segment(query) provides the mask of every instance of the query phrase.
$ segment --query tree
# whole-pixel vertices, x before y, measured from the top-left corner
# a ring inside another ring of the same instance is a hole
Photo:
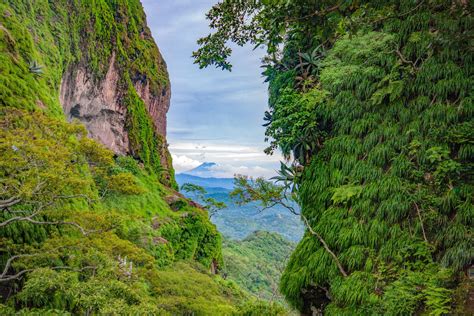
[[[201,203],[203,208],[208,212],[210,218],[215,215],[221,210],[226,208],[228,206],[224,202],[218,201],[215,199],[207,196],[207,191],[201,186],[189,183],[186,183],[181,186],[181,190],[194,195],[197,200]]]
[[[34,224],[49,223],[44,218],[55,218],[64,216],[66,205],[73,199],[86,203],[90,203],[97,198],[93,190],[93,182],[82,176],[81,167],[87,163],[80,149],[82,143],[81,138],[87,137],[84,128],[77,125],[73,125],[50,119],[40,114],[30,114],[26,112],[17,110],[4,110],[0,123],[0,153],[2,157],[0,164],[0,207],[3,219],[0,226],[6,226],[22,220]],[[77,134],[78,138],[70,137]]]
[[[192,54],[196,62],[201,68],[213,65],[224,70],[231,70],[232,66],[228,60],[233,50],[228,46],[228,42],[232,42],[240,46],[249,43],[256,47],[265,46],[268,54],[267,60],[271,60],[278,63],[277,57],[281,54],[280,45],[289,39],[292,34],[299,40],[314,44],[320,38],[311,36],[312,26],[323,25],[319,33],[332,42],[337,34],[329,32],[343,21],[344,15],[359,8],[357,4],[348,4],[342,2],[336,4],[332,1],[297,0],[283,1],[276,0],[264,1],[239,1],[225,0],[213,6],[206,16],[210,23],[210,27],[217,31],[198,40],[200,48]]]
[[[100,198],[96,189],[98,183],[92,179],[105,178],[105,187],[110,190],[130,194],[139,194],[131,181],[127,173],[108,174],[114,164],[112,153],[97,143],[87,138],[87,133],[83,126],[51,118],[38,112],[29,112],[12,109],[3,109],[0,114],[0,189],[0,240],[4,245],[1,256],[5,258],[5,265],[0,276],[0,282],[12,281],[21,277],[26,273],[33,271],[31,267],[16,271],[13,267],[17,261],[26,259],[53,256],[65,247],[45,251],[26,245],[39,243],[45,240],[46,236],[70,226],[84,236],[111,229],[96,219],[90,220],[83,212],[95,207]],[[68,269],[64,265],[52,269]]]
[[[284,181],[286,185],[282,186],[278,185],[261,177],[254,179],[248,176],[238,175],[234,178],[234,189],[230,195],[236,199],[238,204],[246,204],[252,202],[258,202],[261,206],[261,212],[278,205],[282,206],[293,214],[301,217],[308,231],[318,239],[326,251],[331,255],[339,270],[344,277],[348,275],[335,253],[331,250],[326,242],[321,235],[314,230],[306,217],[301,213],[297,211],[296,207],[298,199],[297,192],[294,188],[291,193],[288,193],[289,186],[289,182],[296,182],[295,178],[288,181],[286,168],[282,167],[283,175],[280,171],[280,176],[274,177],[279,181]]]

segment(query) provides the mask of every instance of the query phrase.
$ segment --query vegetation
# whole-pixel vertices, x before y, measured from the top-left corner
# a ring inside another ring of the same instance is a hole
[[[143,101],[138,96],[134,86],[137,82],[148,84],[152,94],[158,96],[169,84],[166,66],[146,24],[145,17],[140,1],[117,0],[55,1],[46,1],[10,0],[0,4],[0,59],[4,70],[0,74],[0,106],[32,110],[39,107],[44,111],[58,118],[63,118],[62,108],[59,102],[60,85],[64,72],[80,64],[84,64],[96,82],[103,78],[107,72],[113,53],[120,76],[118,84],[122,95],[122,101],[127,110],[127,128],[134,157],[142,161],[152,173],[156,173],[163,183],[176,187],[169,157],[163,137],[155,133],[152,120],[148,114]],[[161,161],[169,160],[164,165]]]
[[[221,210],[227,207],[225,203],[221,201],[217,201],[217,200],[211,197],[206,196],[207,192],[205,188],[201,186],[194,184],[190,183],[186,183],[181,186],[181,190],[189,194],[193,195],[195,199],[201,203],[203,203],[202,207],[208,212],[210,218],[215,215]]]
[[[306,315],[318,310],[330,315],[429,314],[472,313],[462,299],[473,286],[463,273],[473,262],[473,143],[473,31],[472,3],[465,1],[359,1],[222,1],[209,11],[208,18],[216,32],[199,40],[200,48],[193,54],[201,67],[212,65],[230,70],[228,40],[240,45],[247,43],[266,46],[268,55],[263,61],[264,75],[269,83],[269,110],[265,115],[266,134],[270,143],[267,153],[280,149],[289,161],[280,180],[286,181],[280,201],[290,197],[300,204],[307,229],[306,235],[292,254],[281,280],[281,289],[288,301]],[[258,189],[271,189],[270,183],[255,187],[251,181],[239,195],[244,198],[265,197],[267,202],[276,200],[274,195],[260,195]]]
[[[149,85],[152,94],[158,95],[169,84],[164,63],[146,25],[143,10],[138,0],[50,1],[4,1],[0,6],[0,190],[0,315],[100,315],[104,314],[199,315],[238,314],[253,315],[252,310],[257,309],[269,315],[282,315],[282,309],[250,297],[235,284],[216,275],[223,267],[220,235],[205,212],[177,193],[172,170],[165,170],[170,162],[164,139],[155,133],[151,119],[132,85],[140,80]],[[59,90],[61,79],[66,70],[79,64],[85,64],[95,81],[103,77],[114,53],[120,74],[121,97],[128,110],[128,127],[134,156],[119,157],[87,137],[87,131],[79,123],[66,123],[59,100]]]
[[[150,313],[185,311],[201,312],[236,311],[236,306],[247,297],[235,286],[211,275],[207,272],[211,264],[222,266],[220,236],[203,211],[186,205],[178,212],[172,211],[161,196],[172,194],[171,190],[161,185],[155,176],[151,176],[132,158],[123,157],[114,161],[112,153],[88,138],[83,127],[66,123],[37,112],[30,113],[14,109],[2,109],[0,124],[1,142],[0,151],[3,158],[0,165],[1,179],[0,230],[2,273],[0,277],[4,306],[1,314],[9,314],[16,310],[34,313],[46,313],[54,310],[75,313],[107,313],[117,309],[125,314],[140,310]],[[173,280],[173,288],[165,279],[183,279],[183,284]],[[197,302],[194,292],[202,293]],[[204,302],[212,302],[207,308],[203,307]]]
[[[229,279],[234,281],[243,288],[260,298],[271,301],[277,301],[283,303],[284,301],[279,291],[279,281],[284,268],[291,253],[295,248],[295,244],[275,233],[260,231],[256,231],[241,241],[229,239],[225,239],[223,243],[223,256],[225,264],[224,275]]]

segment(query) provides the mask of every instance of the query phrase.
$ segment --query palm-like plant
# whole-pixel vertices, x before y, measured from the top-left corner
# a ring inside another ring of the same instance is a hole
[[[304,91],[306,91],[315,85],[315,80],[319,75],[321,67],[321,62],[325,55],[324,47],[321,44],[314,49],[310,52],[303,53],[299,52],[298,55],[299,59],[299,63],[296,65],[295,69],[298,74],[295,78],[297,87]]]
[[[319,45],[314,49],[310,52],[302,53],[298,53],[299,58],[300,60],[299,64],[295,68],[296,70],[300,69],[304,69],[312,75],[314,76],[318,75],[321,67],[321,62],[326,54],[323,46]]]
[[[269,111],[265,111],[263,121],[264,119],[265,123],[261,125],[264,127],[267,127],[271,125],[273,119],[272,115]]]
[[[37,61],[34,60],[29,63],[29,69],[30,73],[35,74],[33,75],[41,76],[43,73],[43,66],[38,64]]]
[[[294,163],[289,166],[282,162],[280,162],[280,170],[277,171],[278,175],[271,178],[270,180],[274,180],[277,182],[282,182],[285,190],[289,189],[294,200],[297,201],[296,196],[297,196],[297,192],[299,188],[300,179],[302,175],[303,171],[303,166]]]

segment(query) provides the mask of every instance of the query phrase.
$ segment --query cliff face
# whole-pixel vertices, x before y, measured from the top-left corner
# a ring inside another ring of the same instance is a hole
[[[129,153],[129,140],[128,133],[126,129],[126,108],[120,101],[120,92],[117,87],[118,81],[120,76],[115,64],[115,54],[113,54],[105,78],[98,83],[94,84],[94,80],[84,66],[70,67],[63,76],[60,89],[60,102],[69,121],[76,119],[80,120],[87,128],[90,137],[97,140],[116,153],[123,155]]]
[[[4,20],[1,31],[6,43],[12,42],[13,47],[20,38],[28,44],[8,52],[11,64],[22,63],[27,67],[33,63],[40,67],[39,74],[28,83],[45,92],[44,96],[36,94],[24,95],[25,100],[18,107],[29,108],[34,104],[44,111],[66,116],[69,121],[78,120],[86,126],[90,137],[100,142],[119,155],[132,155],[160,177],[163,184],[175,186],[172,167],[166,141],[166,116],[170,103],[170,87],[166,65],[151,35],[141,3],[137,0],[97,1],[74,2],[62,0],[53,3],[41,0],[37,6],[23,0],[11,2],[2,13]],[[14,29],[8,26],[12,23],[24,23],[31,34],[18,35]],[[22,89],[22,83],[5,81],[11,91]],[[8,107],[13,102],[20,103],[20,98],[10,100]],[[8,100],[2,91],[3,102]]]
[[[103,79],[96,82],[93,75],[88,70],[86,66],[80,64],[69,67],[62,77],[60,89],[60,102],[66,116],[69,121],[76,119],[80,121],[86,126],[90,137],[97,140],[116,153],[122,155],[130,154],[131,150],[127,127],[127,106],[122,102],[123,94],[120,90],[119,84],[121,75],[116,64],[116,56],[114,52],[110,59],[108,69]],[[146,109],[153,122],[154,132],[166,138],[166,115],[170,105],[170,99],[171,93],[169,84],[162,88],[157,96],[150,91],[150,83],[136,80],[133,85],[137,93],[146,105]]]

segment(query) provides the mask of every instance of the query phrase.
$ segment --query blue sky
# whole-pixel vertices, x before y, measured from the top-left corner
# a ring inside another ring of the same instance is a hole
[[[261,76],[260,59],[264,54],[263,50],[252,51],[251,47],[235,48],[231,60],[234,66],[232,73],[215,68],[201,69],[192,62],[191,53],[198,48],[195,40],[210,33],[205,13],[218,0],[142,0],[147,16],[148,24],[167,64],[172,88],[171,108],[168,114],[167,138],[173,158],[175,169],[179,172],[190,169],[206,161],[216,162],[218,166],[213,170],[213,176],[228,177],[236,173],[246,174],[254,176],[271,176],[278,167],[281,156],[267,156],[262,152],[266,145],[264,141],[263,114],[267,107],[267,87]]]

